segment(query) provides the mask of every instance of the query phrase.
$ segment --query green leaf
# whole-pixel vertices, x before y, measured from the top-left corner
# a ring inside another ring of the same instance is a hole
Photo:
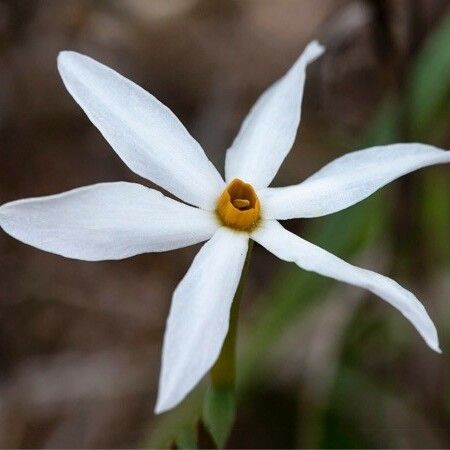
[[[420,204],[421,208],[419,212],[423,231],[425,235],[429,237],[426,241],[430,260],[425,262],[431,266],[438,264],[448,263],[450,260],[450,242],[448,238],[450,227],[450,181],[448,175],[448,171],[435,169],[423,174]]]
[[[410,125],[411,133],[413,138],[422,139],[426,138],[432,131],[432,124],[435,123],[450,97],[450,12],[442,20],[440,25],[427,41],[418,56],[411,69],[409,86],[410,112]]]
[[[210,385],[205,397],[203,409],[203,420],[216,443],[218,448],[223,448],[225,445],[231,431],[235,419],[236,403],[234,389],[228,388],[218,388]]]
[[[399,102],[394,99],[392,95],[388,95],[382,101],[378,111],[373,118],[371,124],[366,128],[365,137],[362,143],[362,147],[377,145],[385,145],[394,142],[398,139],[400,132],[399,126],[401,110]]]

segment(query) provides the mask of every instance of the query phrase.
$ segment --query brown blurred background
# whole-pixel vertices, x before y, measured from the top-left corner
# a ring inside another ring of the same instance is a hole
[[[327,46],[327,55],[308,69],[302,127],[293,150],[275,182],[280,185],[296,183],[331,159],[368,141],[368,131],[384,107],[404,105],[411,65],[450,9],[449,0],[0,0],[0,203],[23,197],[46,195],[97,182],[123,180],[147,183],[133,174],[112,151],[65,90],[56,69],[57,52],[68,48],[90,55],[140,84],[173,110],[222,171],[225,152],[250,106],[261,92],[293,63],[308,41],[317,38]],[[449,229],[436,236],[429,236],[417,214],[416,193],[429,192],[414,181],[425,175],[421,172],[387,190],[387,223],[373,243],[361,245],[352,260],[391,275],[421,295],[444,338],[444,355],[440,358],[430,353],[413,331],[393,309],[358,290],[332,284],[318,307],[310,307],[289,325],[289,332],[281,332],[261,360],[268,376],[255,381],[254,373],[243,386],[237,424],[230,443],[234,447],[446,447],[450,445],[450,391],[448,323],[450,308],[449,259],[438,252],[448,245]],[[0,232],[0,447],[50,448],[135,447],[171,444],[167,440],[157,445],[157,433],[170,434],[170,423],[153,415],[163,331],[173,289],[187,269],[198,246],[162,254],[149,254],[118,262],[87,263],[69,260],[26,247]],[[272,305],[277,303],[276,280],[285,275],[282,263],[256,247],[243,304],[243,341],[260,318],[261,299],[270,289]],[[421,134],[418,138],[450,148],[449,108],[440,113],[443,125],[438,134]],[[438,198],[449,204],[449,168],[429,169],[439,179]],[[417,138],[401,113],[395,123],[397,141]],[[315,233],[314,221],[294,221],[287,226],[299,233]],[[371,140],[385,140],[383,126]],[[353,321],[355,317],[373,317],[373,323]],[[388,338],[377,323],[387,320]],[[370,345],[359,344],[367,334]],[[341,239],[338,227],[332,238]]]

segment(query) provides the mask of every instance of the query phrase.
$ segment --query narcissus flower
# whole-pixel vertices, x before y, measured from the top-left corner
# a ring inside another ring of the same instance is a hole
[[[428,345],[439,353],[437,332],[424,307],[414,295],[387,277],[352,265],[288,231],[279,224],[278,219],[318,217],[344,209],[364,199],[383,186],[402,175],[426,166],[450,161],[450,153],[430,146],[416,143],[379,146],[347,154],[335,160],[301,183],[293,186],[277,188],[268,187],[293,144],[300,119],[306,66],[325,51],[317,42],[312,41],[287,73],[262,95],[251,110],[226,155],[225,181],[208,159],[201,147],[170,110],[143,89],[112,70],[86,56],[66,51],[58,56],[58,66],[65,86],[122,160],[137,174],[154,182],[181,200],[177,201],[139,184],[123,182],[103,183],[72,190],[58,195],[14,201],[0,206],[0,226],[10,235],[35,247],[67,257],[91,261],[120,259],[142,253],[167,251],[206,241],[174,293],[164,340],[157,412],[168,410],[178,404],[194,387],[212,366],[219,354],[228,328],[231,304],[239,281],[250,238],[283,260],[295,262],[300,268],[368,289],[396,308],[412,323]]]

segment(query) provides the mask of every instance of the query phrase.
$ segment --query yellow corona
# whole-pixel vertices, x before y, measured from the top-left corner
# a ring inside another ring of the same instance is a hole
[[[231,228],[242,231],[251,231],[256,227],[260,219],[261,208],[259,199],[254,188],[250,184],[246,183],[239,179],[234,179],[226,188],[221,195],[218,200],[216,212],[222,224]]]

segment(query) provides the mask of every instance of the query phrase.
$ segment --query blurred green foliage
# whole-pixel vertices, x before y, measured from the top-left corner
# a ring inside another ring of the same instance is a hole
[[[443,132],[448,131],[448,121],[450,109],[450,12],[442,20],[441,24],[427,41],[411,67],[410,71],[407,95],[405,101],[409,101],[409,126],[412,139],[440,140]]]

